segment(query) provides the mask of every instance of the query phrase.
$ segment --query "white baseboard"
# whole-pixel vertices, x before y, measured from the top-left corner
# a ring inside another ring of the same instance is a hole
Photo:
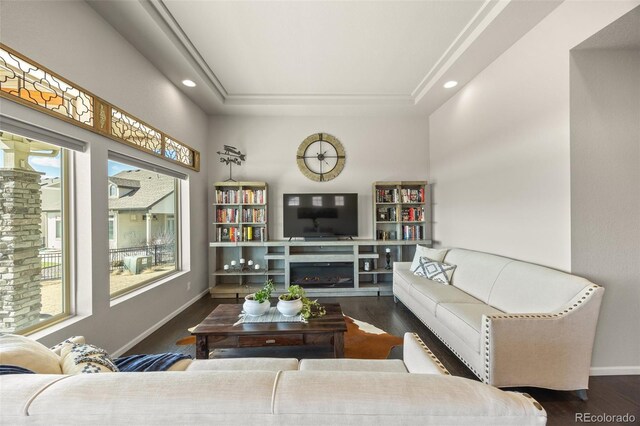
[[[208,288],[199,294],[168,315],[160,321],[148,329],[131,341],[122,347],[112,353],[111,356],[114,358],[118,357],[146,338],[161,327],[180,313],[191,305],[201,299],[204,295],[209,293],[209,288]]]
[[[590,372],[590,376],[600,376],[623,375],[640,375],[640,366],[622,366],[618,367],[591,367]]]

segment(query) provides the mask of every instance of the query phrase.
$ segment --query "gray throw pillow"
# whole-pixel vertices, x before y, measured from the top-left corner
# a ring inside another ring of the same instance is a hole
[[[457,265],[452,265],[433,261],[427,257],[423,256],[419,258],[418,266],[411,271],[416,275],[425,277],[428,279],[448,285],[450,284],[453,273]]]

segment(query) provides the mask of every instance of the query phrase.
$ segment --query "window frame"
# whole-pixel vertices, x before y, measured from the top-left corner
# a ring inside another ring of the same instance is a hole
[[[119,298],[153,284],[159,281],[164,280],[176,274],[182,273],[182,235],[180,226],[175,226],[175,269],[159,276],[147,279],[121,290],[111,293],[110,289],[111,285],[111,278],[110,273],[108,278],[109,290],[109,295],[112,302]],[[123,155],[115,152],[109,152],[108,161],[118,162],[169,176],[174,179],[174,217],[177,225],[181,219],[182,214],[181,189],[181,178],[173,174],[167,174],[161,169],[159,170],[157,165],[137,159],[131,164],[125,158],[123,161]],[[107,237],[107,245],[110,243]],[[113,219],[116,219],[116,214]]]
[[[72,256],[71,233],[70,227],[73,222],[70,216],[74,210],[72,209],[71,200],[70,181],[72,174],[70,170],[72,161],[69,159],[73,154],[73,150],[54,144],[45,140],[40,142],[61,147],[61,158],[60,162],[61,172],[61,181],[60,185],[61,195],[61,204],[62,248],[61,252],[62,260],[62,275],[61,280],[62,298],[62,312],[38,323],[16,331],[13,333],[24,335],[32,334],[52,326],[69,318],[73,315],[71,304],[72,280],[71,261]]]

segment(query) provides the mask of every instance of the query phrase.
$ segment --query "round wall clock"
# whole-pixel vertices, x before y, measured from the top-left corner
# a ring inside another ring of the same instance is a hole
[[[312,180],[321,182],[332,180],[340,174],[344,167],[346,159],[345,151],[340,141],[331,135],[324,133],[317,133],[309,136],[299,146],[297,152],[297,163],[300,170],[305,176]]]

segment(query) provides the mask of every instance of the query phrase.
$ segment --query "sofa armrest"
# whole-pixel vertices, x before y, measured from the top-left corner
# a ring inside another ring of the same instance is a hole
[[[394,273],[397,269],[409,269],[412,262],[393,262],[392,267]]]
[[[406,367],[409,373],[446,375],[450,375],[446,368],[424,343],[417,334],[408,332],[404,334],[403,359]]]
[[[604,289],[594,284],[577,296],[567,305],[556,313],[504,314],[484,315],[482,322],[482,350],[485,362],[483,382],[497,386],[535,386],[561,390],[587,389],[593,345],[600,305]]]

